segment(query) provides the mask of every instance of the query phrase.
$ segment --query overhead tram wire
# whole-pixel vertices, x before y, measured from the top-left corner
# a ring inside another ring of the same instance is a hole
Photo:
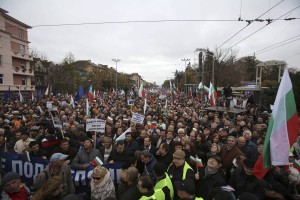
[[[279,45],[283,43],[298,37],[300,37],[300,34],[292,37],[279,42],[268,46],[253,52],[253,53],[246,54],[246,58],[248,56],[254,55],[252,54],[257,54],[257,53],[273,47],[277,45]]]
[[[280,44],[286,42],[295,38],[300,37],[300,35],[298,35],[293,37],[292,37],[284,40],[280,42],[274,44],[264,48],[256,51],[254,53],[260,52],[261,51],[265,51],[263,50],[268,49],[272,47]]]
[[[239,21],[235,19],[192,19],[180,20],[174,19],[176,20],[141,20],[123,21],[116,21],[98,22],[90,22],[76,23],[58,24],[44,24],[31,26],[36,28],[39,27],[46,27],[65,26],[72,26],[89,25],[93,25],[112,24],[119,24],[138,23],[153,23],[172,22],[202,22],[200,21],[207,22],[230,22]]]
[[[258,53],[256,53],[256,55],[261,54],[274,49],[278,48],[282,46],[285,46],[286,45],[297,41],[300,40],[300,38],[293,40],[285,43],[278,46],[276,46],[272,48],[266,50]]]
[[[248,24],[241,29],[236,33],[224,42],[219,46],[216,48],[218,49],[220,48],[229,41],[245,29],[254,21],[260,20],[258,19],[261,17],[277,6],[284,1],[286,0],[283,0],[279,2],[272,7],[270,8],[259,16],[254,20],[247,20],[248,22]]]
[[[253,35],[267,26],[272,23],[276,21],[287,14],[291,12],[300,7],[300,5],[298,6],[282,15],[276,19],[272,20],[271,20],[264,26],[260,28],[246,37],[241,40],[235,44],[230,47],[231,48],[232,48],[245,40]]]

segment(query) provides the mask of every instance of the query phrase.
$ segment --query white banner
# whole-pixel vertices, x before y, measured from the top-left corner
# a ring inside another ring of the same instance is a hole
[[[106,121],[101,119],[87,119],[86,124],[86,131],[94,131],[104,133],[105,131],[105,125]]]
[[[139,124],[143,124],[143,123],[145,116],[137,113],[133,113],[132,115],[131,122],[133,122]]]

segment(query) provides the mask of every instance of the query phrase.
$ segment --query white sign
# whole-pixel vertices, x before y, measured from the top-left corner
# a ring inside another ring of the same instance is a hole
[[[143,123],[145,116],[137,113],[133,113],[132,115],[131,122],[133,122],[139,124],[143,124]]]
[[[131,106],[135,105],[134,104],[134,100],[133,99],[129,99],[128,101],[128,105]]]
[[[104,133],[105,131],[105,122],[107,121],[100,119],[87,119],[86,124],[86,131],[94,131]]]
[[[46,107],[48,108],[52,108],[52,102],[48,101],[47,100]]]
[[[160,96],[159,94],[159,99],[161,100],[167,97],[166,96],[166,95],[161,94]]]

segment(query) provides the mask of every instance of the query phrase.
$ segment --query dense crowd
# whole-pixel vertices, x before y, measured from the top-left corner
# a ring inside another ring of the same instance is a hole
[[[229,111],[215,112],[208,110],[209,103],[202,100],[200,96],[193,97],[182,94],[176,98],[176,104],[172,104],[167,100],[154,93],[149,93],[146,100],[147,104],[144,114],[145,99],[111,93],[102,93],[89,102],[90,116],[87,116],[86,101],[84,97],[72,107],[69,96],[50,97],[26,102],[12,101],[0,102],[0,151],[34,156],[49,160],[49,165],[39,174],[35,178],[33,185],[22,184],[20,175],[15,172],[1,172],[1,198],[14,200],[29,199],[37,200],[48,199],[102,199],[141,200],[150,199],[166,200],[175,199],[220,199],[224,200],[235,199],[296,199],[299,189],[299,172],[296,167],[297,161],[300,156],[300,140],[296,141],[290,155],[291,166],[273,166],[262,180],[253,175],[253,169],[258,158],[262,154],[264,141],[270,117],[269,113],[258,108],[253,101],[248,101],[247,112],[234,114]],[[120,184],[116,185],[112,180],[109,170],[102,166],[97,166],[93,168],[88,189],[83,193],[78,194],[75,190],[70,168],[77,170],[85,170],[92,166],[92,161],[98,157],[104,164],[123,163],[120,172]],[[87,118],[98,118],[106,121],[105,133],[85,132]],[[53,120],[47,107],[51,101],[51,106],[57,110],[57,116],[61,121],[63,128],[57,130],[53,125]],[[138,124],[131,122],[132,113],[138,113],[145,115],[144,124]],[[115,140],[128,129],[123,140]],[[134,99],[134,105],[127,105],[129,99]]]

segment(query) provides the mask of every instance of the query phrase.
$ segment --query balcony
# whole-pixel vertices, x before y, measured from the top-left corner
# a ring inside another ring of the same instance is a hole
[[[11,54],[12,56],[13,57],[21,59],[24,59],[29,61],[33,61],[33,57],[29,54],[26,53],[26,52],[23,54],[20,53],[22,52],[12,51],[14,50],[10,51],[13,53]]]

